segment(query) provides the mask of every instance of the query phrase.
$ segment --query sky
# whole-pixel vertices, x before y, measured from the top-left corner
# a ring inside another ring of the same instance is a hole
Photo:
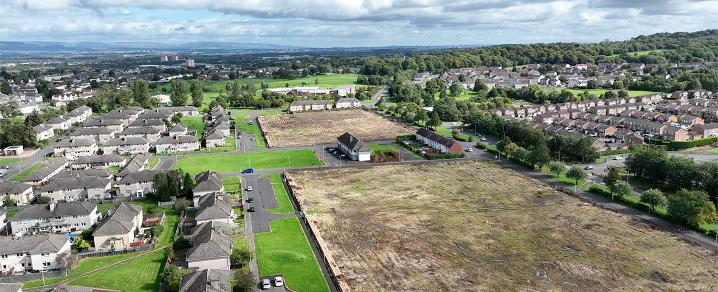
[[[469,45],[548,42],[591,42],[607,40],[623,40],[640,35],[660,32],[695,31],[718,27],[718,0],[672,0],[664,1],[642,0],[584,0],[564,1],[542,0],[254,0],[176,0],[172,1],[152,0],[0,0],[0,41],[72,41],[155,42],[171,44],[211,41],[293,45],[311,47],[348,47],[452,45]]]

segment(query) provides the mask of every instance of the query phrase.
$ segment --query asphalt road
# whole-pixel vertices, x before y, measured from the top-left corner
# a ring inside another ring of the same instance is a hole
[[[154,169],[157,170],[161,170],[168,171],[173,169],[177,161],[177,156],[155,156],[160,160],[157,164]]]
[[[43,148],[36,150],[34,154],[20,163],[15,165],[11,165],[7,171],[3,176],[3,180],[7,181],[19,173],[23,170],[37,163],[43,162],[47,159],[47,155],[53,152],[55,142],[54,142]]]

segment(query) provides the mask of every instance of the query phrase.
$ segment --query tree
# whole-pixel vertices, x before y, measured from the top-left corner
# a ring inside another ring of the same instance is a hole
[[[540,169],[544,165],[549,162],[551,158],[549,149],[546,143],[540,143],[536,145],[529,155],[528,160],[532,165],[537,165]]]
[[[562,172],[563,172],[566,170],[566,166],[563,162],[557,161],[550,161],[548,164],[549,171],[556,174],[556,176],[560,176]]]
[[[441,125],[441,121],[439,116],[437,112],[436,111],[432,111],[428,121],[426,122],[426,126],[430,128],[435,129]]]
[[[187,99],[187,95],[186,97],[187,92],[185,84],[182,80],[174,80],[171,84],[170,100],[171,100],[173,106],[182,106],[186,105]]]
[[[247,248],[244,248],[237,247],[233,248],[232,253],[230,259],[231,267],[234,268],[241,268],[251,260],[251,254]]]
[[[135,103],[136,103],[142,107],[147,108],[151,108],[157,105],[158,101],[149,95],[149,86],[148,82],[143,79],[134,79],[130,85],[130,91],[133,99]]]
[[[487,90],[488,88],[483,82],[481,79],[476,79],[474,83],[473,89],[475,92],[479,92]]]
[[[168,291],[174,292],[179,291],[181,284],[182,277],[191,273],[191,270],[179,268],[173,265],[166,266],[166,268],[162,277],[163,283],[167,283],[167,287]]]
[[[88,249],[91,247],[90,243],[82,238],[82,237],[79,236],[74,238],[72,245],[72,248],[78,251],[83,251]]]
[[[611,194],[611,198],[614,199],[614,196],[618,196],[619,200],[625,197],[626,196],[631,195],[632,191],[632,187],[628,182],[624,181],[618,181],[609,186],[609,189]]]
[[[191,175],[189,173],[185,173],[185,175],[183,181],[183,185],[182,190],[183,196],[189,200],[193,200],[193,194],[194,182]]]
[[[575,185],[578,185],[579,181],[586,178],[587,176],[586,172],[582,169],[577,167],[572,167],[567,171],[566,176],[566,177],[574,180],[575,181]]]
[[[501,152],[505,152],[507,146],[512,143],[511,139],[508,137],[504,137],[504,138],[497,142],[496,145],[496,149],[500,151]]]
[[[233,290],[234,292],[245,291],[249,291],[255,284],[254,276],[252,274],[248,269],[240,269],[234,271],[232,282]]]
[[[463,90],[463,89],[462,85],[456,82],[449,87],[450,94],[455,97],[461,96],[460,95]]]
[[[669,215],[676,221],[691,227],[696,228],[703,224],[716,222],[716,207],[709,199],[707,193],[700,191],[690,191],[683,189],[668,197],[668,205],[667,207]]]
[[[614,183],[615,183],[621,180],[621,176],[624,172],[623,168],[617,167],[611,167],[608,169],[608,173],[607,175],[603,177],[603,181],[606,186],[610,187],[614,185]]]
[[[36,198],[38,204],[47,204],[51,202],[51,199],[49,197],[45,196],[38,196],[37,199]]]
[[[203,83],[201,80],[195,79],[190,84],[190,90],[192,98],[192,102],[193,106],[197,107],[201,107],[202,103],[203,95]]]
[[[0,146],[5,147],[13,145],[18,145],[31,146],[35,145],[36,141],[36,137],[33,129],[29,126],[22,120],[14,119],[3,119],[0,123]]]
[[[16,207],[17,206],[17,202],[13,199],[8,196],[9,197],[6,197],[4,204],[6,206],[12,207]]]
[[[661,206],[667,206],[667,199],[663,192],[657,189],[650,189],[645,192],[641,195],[640,201],[650,206],[651,211],[655,210],[656,207]]]
[[[7,95],[9,95],[13,93],[13,91],[10,85],[7,81],[4,81],[0,86],[0,93]]]

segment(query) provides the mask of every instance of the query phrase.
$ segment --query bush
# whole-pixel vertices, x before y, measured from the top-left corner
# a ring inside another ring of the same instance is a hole
[[[464,142],[473,142],[473,137],[462,133],[459,133],[458,131],[456,132],[452,132],[452,137],[456,140]]]
[[[249,291],[255,284],[254,275],[246,269],[241,269],[234,272],[232,281],[233,287],[233,291],[237,292],[242,291]]]
[[[173,249],[175,250],[179,250],[188,248],[190,245],[189,240],[184,236],[180,236],[173,244]]]
[[[671,141],[669,147],[673,150],[679,150],[691,148],[696,147],[704,146],[716,143],[718,141],[718,137],[710,137],[712,138],[707,138],[698,140],[686,141]]]
[[[230,262],[231,266],[233,269],[237,268],[241,268],[245,265],[251,260],[252,256],[250,252],[245,248],[235,248],[232,250],[232,254],[230,258]]]
[[[161,225],[158,224],[151,227],[151,233],[153,237],[159,237],[162,232],[164,231],[164,227]]]

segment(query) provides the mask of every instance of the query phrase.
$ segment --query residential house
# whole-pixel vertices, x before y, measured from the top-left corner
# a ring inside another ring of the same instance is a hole
[[[164,120],[154,119],[138,119],[128,125],[127,128],[138,128],[151,127],[156,129],[160,131],[160,132],[164,132],[167,130],[167,126]]]
[[[158,129],[154,127],[133,127],[131,128],[127,128],[121,132],[117,134],[117,138],[129,138],[127,137],[145,138],[151,143],[158,141],[161,137],[162,132]]]
[[[63,170],[68,164],[68,160],[64,158],[57,158],[55,159],[47,160],[43,166],[23,179],[23,182],[33,185],[37,185],[42,184],[46,182],[53,176]]]
[[[708,123],[710,124],[697,125],[692,128],[693,132],[701,137],[705,138],[714,137],[718,137],[718,123]]]
[[[200,198],[206,195],[213,194],[222,194],[225,190],[223,181],[221,175],[216,172],[212,171],[204,171],[195,176],[195,185],[193,189],[193,202],[195,206],[198,206]]]
[[[109,154],[97,155],[80,157],[74,161],[71,166],[72,169],[102,168],[102,169],[110,167],[117,167],[121,168],[126,164],[127,160],[125,157],[115,154],[111,153]]]
[[[150,143],[147,139],[140,137],[123,137],[121,138],[114,138],[109,140],[103,144],[103,151],[106,153],[134,154],[145,154],[149,152],[150,147]]]
[[[209,222],[215,222],[227,224],[229,225],[233,223],[233,209],[229,202],[226,201],[227,197],[225,194],[219,193],[213,193],[199,197],[199,201],[197,205],[197,210],[195,214],[195,220],[197,225]]]
[[[187,135],[182,136],[177,136],[175,137],[165,136],[155,143],[156,154],[167,153],[186,152],[198,150],[200,149],[200,142],[193,136]]]
[[[427,129],[423,128],[417,130],[415,135],[418,141],[423,142],[436,151],[442,153],[461,153],[463,150],[463,146],[455,140],[447,138]]]
[[[122,203],[108,212],[108,214],[99,224],[93,233],[94,241],[96,249],[101,250],[123,250],[129,248],[136,240],[135,236],[141,226],[143,219],[143,210],[142,206],[128,203]]]
[[[217,222],[207,222],[196,226],[193,228],[190,239],[191,247],[187,250],[186,261],[189,268],[207,269],[230,270],[230,257],[232,253],[232,240],[230,236],[231,227]]]
[[[704,120],[702,118],[690,115],[684,115],[679,118],[679,123],[683,125],[689,126],[693,126],[701,124],[704,124]]]
[[[53,117],[49,119],[44,123],[56,130],[66,130],[70,128],[72,124],[69,120],[61,116],[56,116],[58,117]]]
[[[679,127],[672,126],[668,126],[661,135],[661,138],[665,140],[672,141],[686,141],[690,139],[690,134],[686,130]]]
[[[54,137],[54,130],[52,126],[45,124],[41,124],[34,127],[33,128],[35,135],[37,141],[42,141],[47,140],[53,137]]]
[[[166,108],[156,108],[154,109],[145,111],[138,116],[136,120],[170,120],[173,115],[175,114],[173,110]]]
[[[72,139],[81,139],[94,140],[100,143],[104,143],[113,137],[116,131],[107,127],[95,127],[93,128],[79,128],[70,133],[69,136]]]
[[[132,173],[140,171],[145,169],[145,165],[148,163],[148,159],[147,155],[143,154],[136,154],[115,176],[116,179],[119,180]]]
[[[339,98],[335,103],[335,107],[336,109],[349,108],[357,108],[362,106],[361,101],[355,98]]]
[[[97,152],[98,147],[96,141],[92,139],[74,138],[70,138],[72,139],[62,141],[55,144],[53,151],[55,156],[61,156],[65,157],[70,160],[73,160],[79,157],[93,155]]]
[[[199,116],[200,112],[198,108],[193,106],[174,106],[172,107],[165,107],[164,109],[170,110],[171,111],[176,114],[179,113],[183,115],[184,116]]]
[[[118,188],[117,196],[121,197],[142,198],[147,194],[155,191],[154,187],[155,177],[158,172],[154,170],[137,170],[137,171],[128,173],[121,178],[116,184]],[[133,164],[132,161],[128,166]]]
[[[178,123],[179,124],[175,124],[172,128],[170,128],[168,132],[169,136],[173,137],[186,135],[188,134],[188,130],[186,126]]]
[[[114,119],[95,117],[87,119],[83,124],[83,127],[88,128],[106,127],[111,129],[115,132],[122,132],[126,125],[126,121],[118,119]]]
[[[210,132],[205,134],[205,147],[210,148],[217,147],[221,147],[225,146],[225,136],[223,135],[218,131],[212,131]]]
[[[7,274],[19,274],[31,271],[44,271],[62,268],[57,259],[66,256],[70,253],[71,245],[70,238],[66,236],[58,234],[44,234],[40,235],[25,236],[20,238],[8,237],[0,237],[0,272]]]
[[[20,210],[9,222],[10,230],[14,236],[20,236],[39,233],[67,233],[84,230],[93,227],[98,221],[101,215],[97,208],[96,204],[89,202],[52,202],[52,203],[41,205],[30,205]]]
[[[53,178],[46,184],[38,190],[39,195],[50,198],[53,202],[62,201],[68,201],[66,202],[85,200],[93,200],[108,199],[110,196],[109,192],[111,188],[111,180],[107,178],[95,176],[75,176],[71,177]]]
[[[371,158],[371,150],[365,143],[349,133],[345,131],[345,133],[338,137],[337,140],[338,147],[349,159],[357,161],[369,161]]]
[[[35,198],[33,191],[32,186],[26,183],[21,182],[9,181],[0,181],[0,200],[2,204],[9,198],[13,200],[19,206],[24,206],[29,204]]]
[[[306,111],[311,111],[328,110],[333,108],[333,105],[329,101],[325,100],[298,100],[300,101],[295,101],[290,104],[289,109],[290,113]]]
[[[69,112],[66,116],[66,117],[70,123],[71,124],[78,123],[82,123],[92,116],[92,110],[90,107],[86,106],[83,105]]]
[[[197,269],[192,272],[182,277],[181,284],[179,292],[229,292],[234,291],[230,281],[232,278],[232,273],[228,270],[206,269]]]

